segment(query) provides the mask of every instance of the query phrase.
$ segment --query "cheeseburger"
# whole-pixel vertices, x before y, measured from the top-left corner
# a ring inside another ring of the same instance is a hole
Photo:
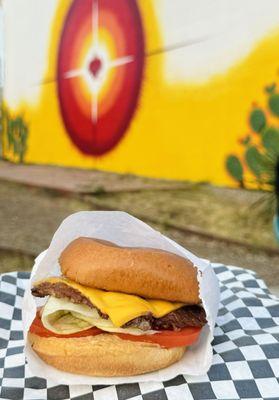
[[[190,260],[166,251],[149,248],[141,248],[121,247],[109,242],[82,237],[70,243],[61,254],[59,260],[62,276],[48,278],[35,283],[32,289],[32,294],[37,297],[49,296],[43,308],[39,309],[29,331],[28,338],[33,349],[42,360],[58,369],[77,374],[96,376],[127,376],[141,374],[166,367],[181,359],[187,347],[193,344],[198,340],[201,329],[206,323],[206,316],[200,300],[196,269]]]

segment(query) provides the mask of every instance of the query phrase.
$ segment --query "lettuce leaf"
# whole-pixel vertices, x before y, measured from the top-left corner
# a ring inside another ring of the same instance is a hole
[[[70,334],[79,332],[95,326],[102,330],[109,332],[133,334],[133,335],[152,334],[157,332],[151,330],[147,331],[143,331],[137,328],[123,328],[115,327],[110,319],[105,319],[100,316],[96,308],[91,308],[83,304],[75,304],[64,298],[57,298],[50,296],[43,309],[42,316],[42,323],[45,328],[57,334]]]

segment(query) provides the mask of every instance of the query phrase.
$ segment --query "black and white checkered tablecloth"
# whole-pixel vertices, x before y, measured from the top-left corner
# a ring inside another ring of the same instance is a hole
[[[29,273],[10,273],[1,275],[0,288],[0,399],[33,400],[45,399],[52,400],[66,399],[85,400],[124,400],[129,399],[138,400],[193,399],[197,400],[206,399],[279,399],[279,300],[272,296],[262,280],[258,279],[254,272],[234,267],[215,264],[213,266],[220,282],[221,290],[221,303],[215,331],[213,365],[206,376],[192,377],[180,375],[170,381],[164,382],[153,382],[112,386],[72,386],[58,385],[39,377],[29,376],[28,371],[25,367],[25,360],[23,352],[23,341],[21,312],[22,300],[26,283],[29,278]]]

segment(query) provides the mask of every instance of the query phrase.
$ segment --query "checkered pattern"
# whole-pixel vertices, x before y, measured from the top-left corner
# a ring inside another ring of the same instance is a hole
[[[246,270],[235,267],[214,264],[213,266],[220,282],[221,290],[221,303],[215,331],[213,364],[206,376],[192,377],[180,375],[170,381],[164,382],[152,382],[120,385],[114,386],[73,386],[57,385],[44,379],[28,375],[23,352],[23,340],[21,314],[22,299],[26,283],[29,278],[29,273],[9,273],[1,276],[0,287],[0,399],[51,400],[67,399],[84,400],[127,400],[157,400],[192,399],[197,400],[208,399],[279,399],[279,301],[271,295],[263,281],[258,278],[253,271]]]

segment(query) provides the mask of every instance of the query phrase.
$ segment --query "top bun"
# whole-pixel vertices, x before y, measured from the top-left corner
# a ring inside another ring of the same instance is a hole
[[[84,237],[81,237],[71,242],[63,251],[60,256],[59,261],[62,273],[69,279],[86,286],[106,290],[138,295],[147,298],[183,302],[187,304],[196,304],[200,303],[197,276],[197,270],[191,261],[173,253],[157,249],[145,248],[120,247],[111,242]]]

